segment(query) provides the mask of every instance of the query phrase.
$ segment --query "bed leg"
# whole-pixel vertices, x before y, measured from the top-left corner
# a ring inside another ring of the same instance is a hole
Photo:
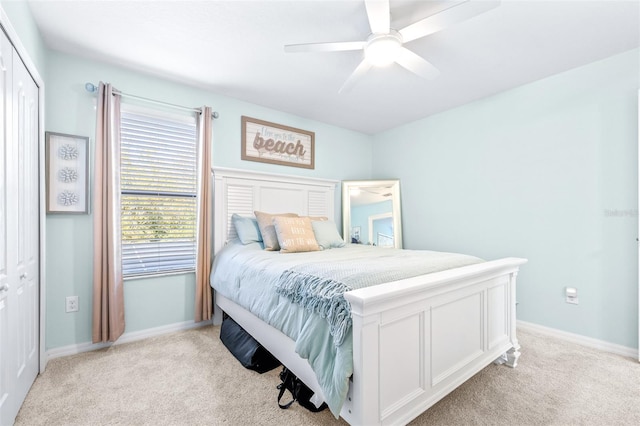
[[[506,352],[507,362],[506,360],[506,365],[512,368],[516,368],[518,359],[522,353],[518,350],[520,349],[520,345],[516,343],[511,349]]]
[[[517,343],[516,345],[506,352],[501,355],[495,360],[492,362],[496,365],[500,365],[504,364],[512,368],[516,368],[518,359],[521,354],[520,350],[519,352],[520,347]]]
[[[213,325],[221,325],[223,320],[227,315],[221,308],[216,305],[215,304],[214,309],[213,317],[212,319]]]
[[[492,362],[496,365],[500,365],[505,364],[508,360],[506,352],[502,354],[499,357]]]

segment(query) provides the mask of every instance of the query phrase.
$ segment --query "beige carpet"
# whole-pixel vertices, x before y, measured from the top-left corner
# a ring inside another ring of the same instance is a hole
[[[333,418],[328,410],[316,414],[308,412],[296,404],[290,410],[282,410],[276,405],[278,369],[262,375],[241,367],[219,340],[219,328],[210,326],[112,347],[108,349],[52,360],[44,374],[37,379],[16,419],[16,425],[305,425],[345,424]],[[526,331],[519,331],[522,354],[518,368],[490,365],[414,421],[417,425],[640,425],[640,364],[634,360],[586,348]]]

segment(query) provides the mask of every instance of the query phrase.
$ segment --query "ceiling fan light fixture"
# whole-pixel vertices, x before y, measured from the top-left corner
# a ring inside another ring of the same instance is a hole
[[[397,30],[390,28],[391,20],[389,0],[364,0],[371,33],[366,41],[355,41],[301,44],[284,46],[286,52],[315,52],[364,50],[364,57],[337,92],[344,93],[351,89],[361,77],[373,67],[382,67],[395,63],[420,77],[430,80],[436,78],[439,74],[438,69],[424,58],[404,47],[404,43],[428,36],[499,6],[502,0],[460,0],[456,4],[441,11]]]
[[[367,41],[367,45],[365,47],[365,58],[371,65],[380,67],[389,65],[396,61],[400,53],[402,45],[402,38],[399,33],[395,32],[387,34],[372,34]]]

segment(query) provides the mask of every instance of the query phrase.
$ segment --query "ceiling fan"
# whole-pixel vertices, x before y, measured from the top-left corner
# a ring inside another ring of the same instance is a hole
[[[402,45],[406,43],[427,36],[492,9],[500,5],[500,0],[463,0],[440,12],[398,30],[391,28],[389,0],[364,0],[371,32],[366,41],[331,42],[285,45],[285,52],[326,52],[360,50],[364,50],[364,58],[339,90],[339,94],[350,90],[361,77],[373,66],[386,66],[394,62],[423,78],[434,79],[439,73],[438,69],[426,60]]]

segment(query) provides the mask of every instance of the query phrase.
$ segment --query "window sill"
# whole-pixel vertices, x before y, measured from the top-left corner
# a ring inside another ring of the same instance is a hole
[[[127,276],[122,279],[125,281],[130,281],[142,279],[147,279],[164,277],[180,275],[195,274],[195,269],[191,270],[187,270],[168,272],[155,273],[143,274]]]

